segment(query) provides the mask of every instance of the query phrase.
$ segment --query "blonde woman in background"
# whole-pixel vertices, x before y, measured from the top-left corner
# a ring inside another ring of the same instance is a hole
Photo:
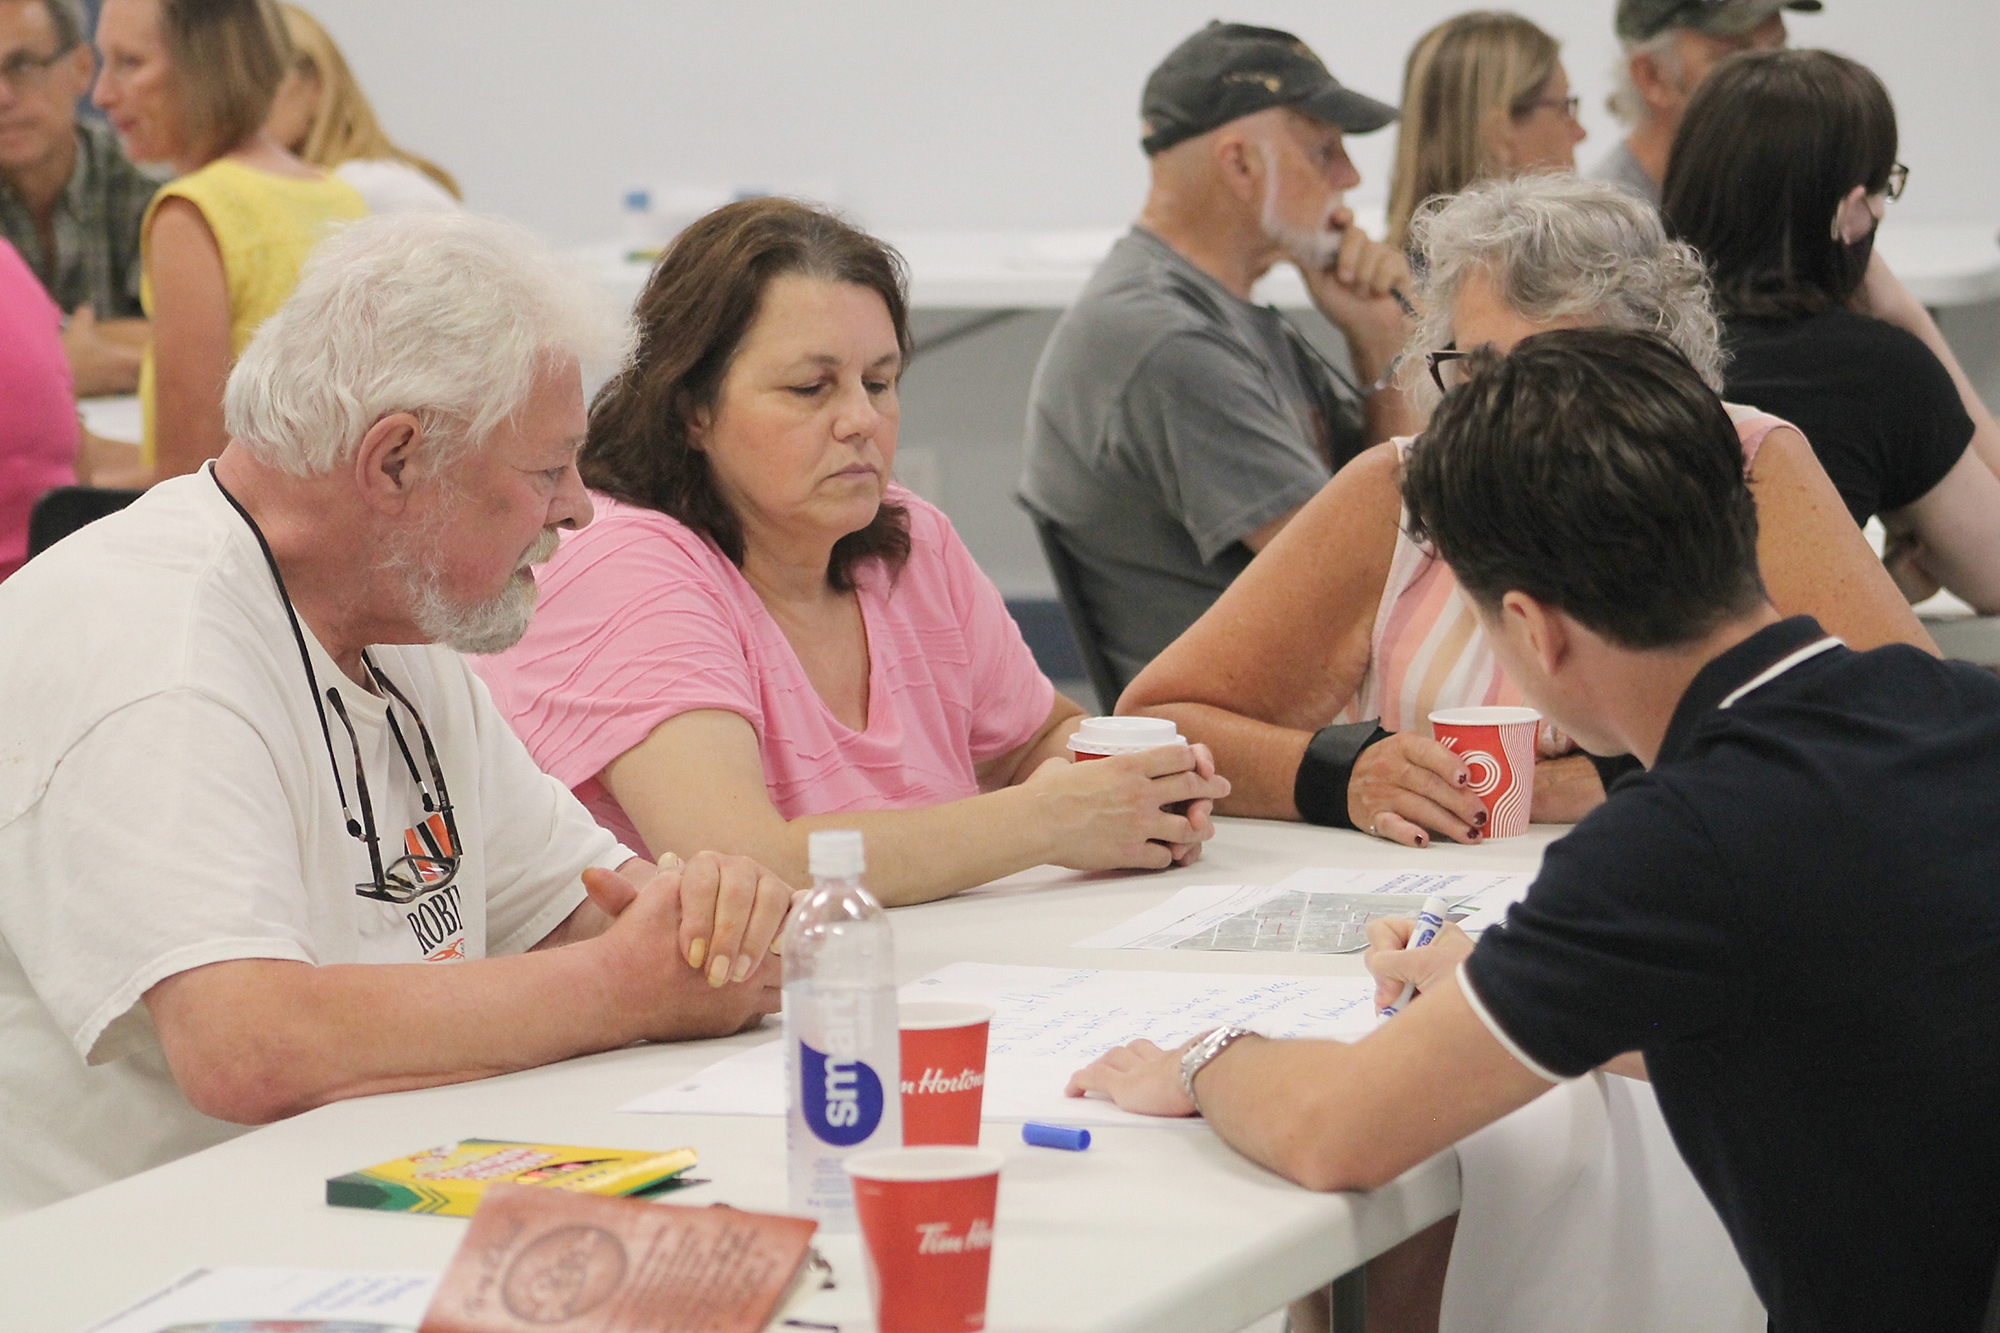
[[[1388,217],[1388,240],[1406,250],[1411,217],[1424,200],[1439,195],[1454,195],[1475,182],[1533,171],[1575,170],[1574,149],[1586,134],[1576,118],[1578,103],[1559,58],[1560,44],[1528,19],[1506,12],[1474,11],[1451,18],[1420,37],[1407,65]]]
[[[272,0],[105,0],[96,36],[103,60],[94,95],[133,160],[171,164],[177,177],[160,189],[141,224],[142,300],[153,333],[139,383],[144,420],[140,485],[192,471],[225,447],[222,385],[255,329],[291,295],[307,254],[332,223],[366,216],[366,205],[354,188],[301,161],[263,130],[273,98],[290,62],[290,45]]]
[[[278,4],[293,50],[292,62],[279,89],[266,128],[271,137],[309,164],[325,169],[355,187],[375,214],[427,207],[455,208],[463,197],[455,178],[440,166],[395,144],[387,135],[339,49],[319,22],[295,4]]]

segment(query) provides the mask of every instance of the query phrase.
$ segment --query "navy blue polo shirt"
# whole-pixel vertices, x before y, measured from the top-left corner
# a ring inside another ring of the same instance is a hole
[[[1467,959],[1463,975],[1473,1002],[1503,1041],[1546,1076],[1575,1077],[1630,1049],[1643,1051],[1664,1117],[1691,1170],[1719,1212],[1779,1333],[1977,1329],[2000,1254],[2000,808],[2000,678],[1899,645],[1854,653],[1802,616],[1767,627],[1706,665],[1678,705],[1654,768],[1619,782],[1607,802],[1550,849],[1531,892]]]

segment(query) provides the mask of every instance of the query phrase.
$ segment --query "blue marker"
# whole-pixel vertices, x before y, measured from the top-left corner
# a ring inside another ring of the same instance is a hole
[[[1088,1129],[1041,1123],[1030,1122],[1023,1125],[1023,1139],[1027,1144],[1078,1151],[1087,1149],[1092,1141]]]
[[[1426,898],[1417,919],[1417,926],[1406,947],[1411,949],[1423,947],[1433,942],[1442,929],[1452,904],[1450,898],[1443,894],[1433,893]],[[1409,982],[1397,1001],[1383,1010],[1381,1014],[1383,1018],[1394,1016],[1410,1003],[1416,993],[1415,983]]]

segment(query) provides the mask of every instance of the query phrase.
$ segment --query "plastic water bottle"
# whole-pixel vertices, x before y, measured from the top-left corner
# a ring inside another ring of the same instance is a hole
[[[784,940],[784,1012],[788,1097],[788,1174],[791,1211],[817,1220],[827,1232],[850,1233],[857,1229],[851,1187],[841,1164],[847,1156],[861,1151],[902,1146],[900,1050],[892,927],[879,904],[859,882],[866,865],[860,832],[827,830],[809,835],[809,864],[815,887],[792,914]]]
[[[656,248],[659,244],[658,227],[654,214],[651,190],[644,188],[632,188],[624,194],[621,201],[621,241],[630,255]]]

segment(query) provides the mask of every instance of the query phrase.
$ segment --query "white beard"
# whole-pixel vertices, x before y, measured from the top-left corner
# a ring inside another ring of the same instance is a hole
[[[1330,198],[1317,228],[1309,230],[1293,227],[1280,217],[1277,206],[1278,184],[1278,163],[1276,150],[1269,142],[1258,142],[1265,167],[1267,182],[1260,223],[1267,237],[1275,244],[1305,273],[1318,273],[1333,267],[1342,246],[1345,232],[1330,229],[1329,223],[1339,206],[1337,199]]]
[[[418,535],[409,548],[393,555],[390,564],[402,578],[409,600],[411,617],[426,639],[465,654],[494,654],[510,648],[522,638],[531,623],[537,600],[537,589],[532,578],[522,576],[530,565],[545,562],[556,553],[559,540],[555,528],[545,529],[498,597],[469,606],[454,603],[444,592],[439,574],[443,527]]]

